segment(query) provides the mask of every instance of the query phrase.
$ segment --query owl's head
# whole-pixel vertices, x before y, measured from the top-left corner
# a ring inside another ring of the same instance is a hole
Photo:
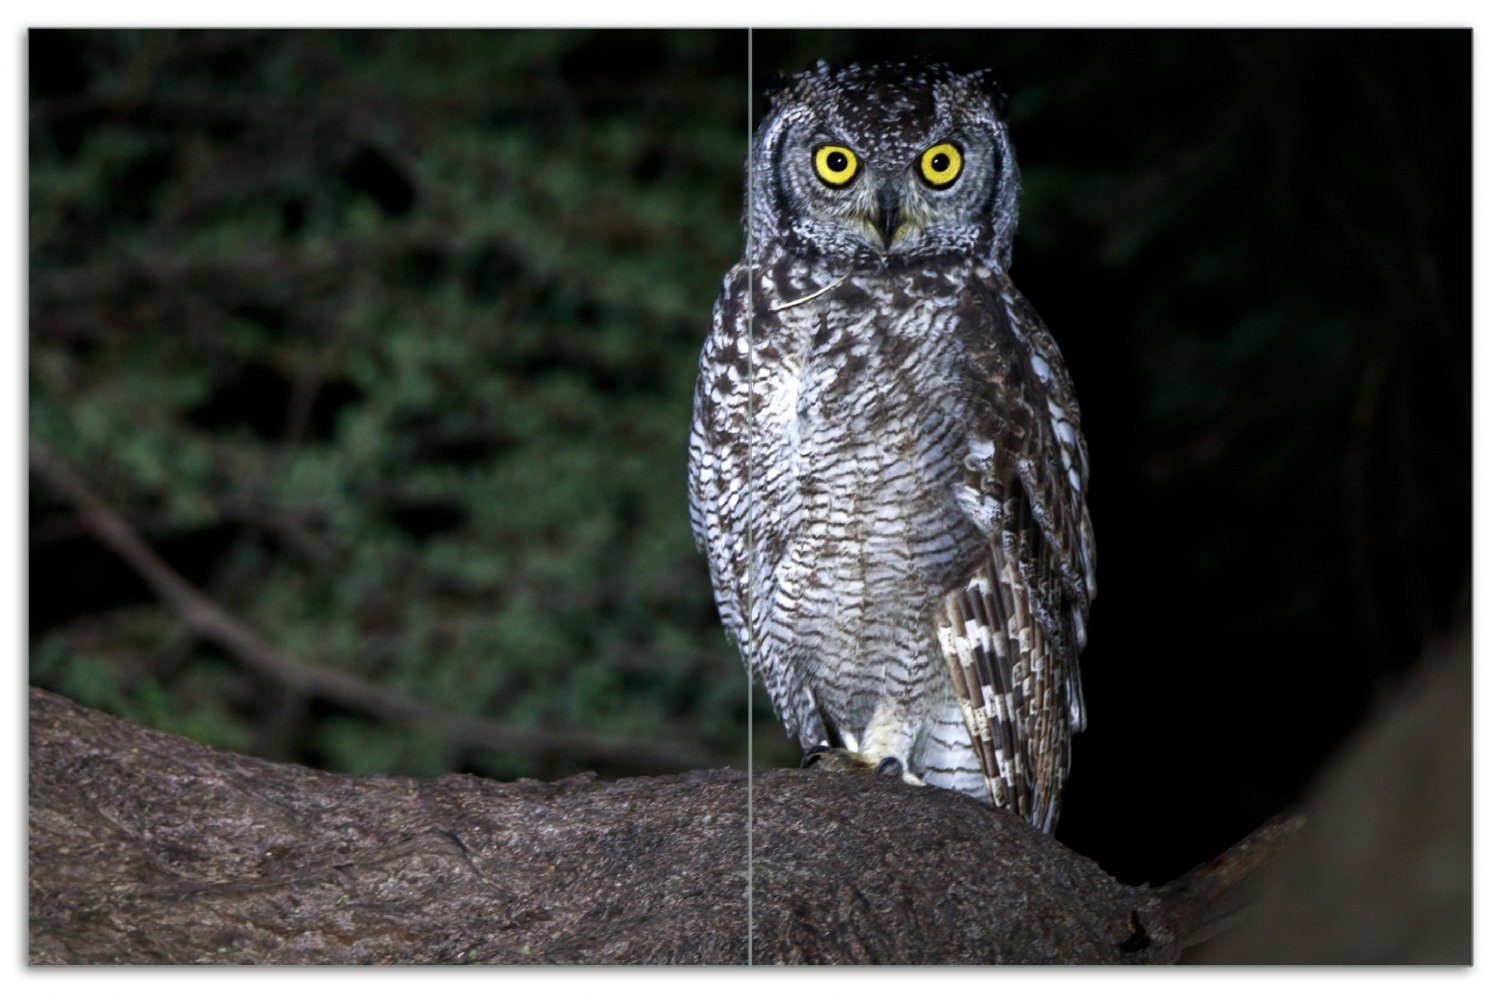
[[[750,206],[751,238],[757,247],[774,245],[798,255],[831,257],[860,267],[954,254],[977,257],[1007,269],[1019,214],[1019,173],[1004,116],[1004,97],[985,72],[959,74],[942,64],[898,62],[837,68],[821,63],[786,80],[771,94],[772,108],[756,132],[753,149]]]

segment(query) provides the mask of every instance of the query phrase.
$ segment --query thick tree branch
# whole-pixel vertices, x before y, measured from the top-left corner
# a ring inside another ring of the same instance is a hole
[[[429,781],[346,777],[217,751],[93,712],[44,691],[32,690],[30,717],[30,957],[36,963],[175,962],[385,963],[484,962],[744,963],[748,958],[746,781],[732,769],[602,783],[586,776],[555,783],[496,783],[458,775]],[[1287,837],[1288,823],[1274,823],[1205,868],[1162,890],[1128,887],[1018,819],[950,792],[906,786],[892,777],[776,770],[755,779],[754,958],[757,963],[1160,962],[1175,960],[1185,939],[1220,919],[1216,909]]]
[[[496,720],[456,713],[404,697],[345,672],[308,664],[274,648],[185,579],[148,546],[126,520],[97,496],[69,465],[37,439],[30,440],[30,468],[34,474],[75,507],[83,524],[106,546],[128,563],[190,631],[214,643],[257,674],[298,690],[411,727],[451,742],[503,751],[572,758],[615,765],[628,769],[668,769],[712,766],[724,761],[724,757],[680,739],[667,746],[647,741],[625,741],[577,729],[524,728]]]

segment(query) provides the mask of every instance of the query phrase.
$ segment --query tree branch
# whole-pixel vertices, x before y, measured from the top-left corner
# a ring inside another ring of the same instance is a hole
[[[344,672],[305,663],[274,648],[175,571],[47,445],[33,438],[30,447],[30,470],[75,507],[84,525],[104,544],[129,564],[190,631],[212,642],[257,674],[298,690],[434,735],[450,742],[508,752],[572,758],[615,765],[628,769],[675,769],[721,765],[727,758],[680,739],[667,746],[645,741],[626,741],[577,729],[522,727],[491,719],[462,714],[412,700]]]
[[[743,773],[727,769],[605,783],[586,775],[555,783],[498,783],[457,775],[426,781],[341,776],[217,751],[91,711],[35,689],[30,700],[30,959],[36,963],[196,962],[277,963],[745,963],[748,957],[746,782]],[[784,769],[755,776],[754,961],[830,963],[1165,962],[1175,960],[1186,940],[1221,918],[1215,908],[1282,844],[1291,826],[1278,821],[1205,867],[1162,890],[1128,887],[1019,819],[948,791],[912,787],[888,777]]]

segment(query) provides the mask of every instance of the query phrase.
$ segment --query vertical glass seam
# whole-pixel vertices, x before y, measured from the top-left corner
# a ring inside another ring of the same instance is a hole
[[[753,743],[754,661],[756,657],[755,616],[753,602],[756,554],[754,536],[754,439],[755,373],[754,322],[755,245],[754,208],[755,174],[753,137],[754,121],[753,28],[747,26],[746,152],[747,180],[745,213],[746,237],[746,340],[747,370],[746,465],[747,483],[745,509],[746,549],[745,605],[748,658],[746,662],[747,772],[747,866],[746,870],[747,922],[747,966],[754,966],[754,844]]]

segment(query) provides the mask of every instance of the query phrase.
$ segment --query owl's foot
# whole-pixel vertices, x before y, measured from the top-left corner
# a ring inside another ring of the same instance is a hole
[[[808,768],[813,766],[818,763],[823,755],[831,751],[831,747],[825,744],[821,744],[810,748],[805,751],[800,762],[800,768]]]
[[[876,769],[877,774],[899,776],[904,782],[916,786],[926,786],[925,782],[919,777],[907,771],[901,761],[895,757],[886,757],[877,764]]]
[[[900,777],[905,783],[924,787],[926,783],[918,777],[906,771],[901,759],[890,755],[877,761],[865,755],[840,748],[817,746],[806,751],[801,764],[803,768],[816,768],[832,772],[848,772]]]
[[[807,750],[802,759],[802,767],[834,772],[851,772],[868,773],[874,771],[876,765],[863,755],[846,749],[821,745]]]

